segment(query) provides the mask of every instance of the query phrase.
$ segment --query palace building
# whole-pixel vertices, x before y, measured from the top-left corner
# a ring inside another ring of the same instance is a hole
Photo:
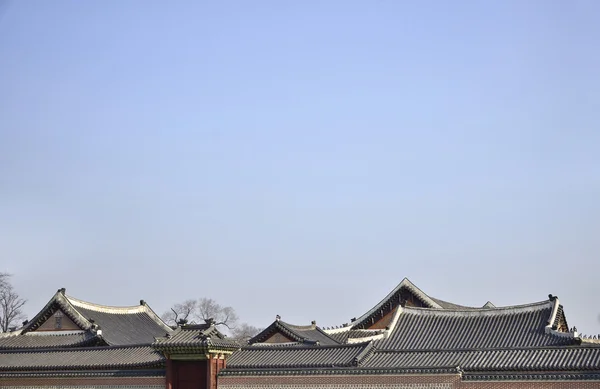
[[[498,308],[489,302],[480,307],[461,306],[431,297],[405,279],[371,310],[336,328],[321,328],[314,322],[305,326],[285,323],[280,317],[246,344],[241,345],[221,334],[210,320],[203,324],[185,325],[173,328],[165,324],[144,301],[132,307],[110,307],[85,302],[67,295],[61,288],[34,318],[11,332],[0,334],[0,388],[87,388],[246,389],[378,388],[383,389],[517,389],[600,388],[600,340],[582,337],[575,329],[569,328],[563,307],[556,296],[549,295],[544,301]]]

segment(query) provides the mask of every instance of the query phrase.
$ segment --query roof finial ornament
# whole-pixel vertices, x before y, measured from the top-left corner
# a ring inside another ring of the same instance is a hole
[[[62,287],[64,288],[60,288],[58,291],[58,292],[63,294],[64,296],[66,292],[66,288]]]
[[[214,325],[215,321],[215,319],[213,318],[207,318],[209,319],[205,319],[205,323],[210,326]]]
[[[179,319],[177,323],[178,325],[179,326],[183,326],[187,324],[189,320],[181,318],[183,319]]]
[[[145,300],[141,299],[140,301],[140,305],[145,305],[146,304]]]
[[[281,316],[280,315],[276,315],[276,321],[280,321],[281,320]]]
[[[316,327],[316,320],[312,320],[314,321],[311,321],[311,324],[313,328]]]

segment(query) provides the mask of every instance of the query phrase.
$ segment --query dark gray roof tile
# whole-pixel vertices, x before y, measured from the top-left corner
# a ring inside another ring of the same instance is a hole
[[[6,351],[0,352],[0,371],[54,370],[69,369],[76,370],[89,369],[148,368],[162,366],[165,358],[156,350],[149,346],[131,347],[112,347],[66,349],[19,351]]]
[[[545,328],[552,313],[554,302],[550,301],[544,301],[539,303],[503,308],[471,310],[461,310],[405,308],[399,316],[394,330],[387,339],[378,341],[376,347],[381,349],[414,350],[488,349],[498,348],[537,347],[574,344],[574,340],[567,336],[563,337],[545,333]]]
[[[177,328],[173,333],[168,336],[157,338],[153,345],[156,348],[162,350],[177,350],[181,351],[208,348],[216,348],[230,350],[237,350],[242,346],[234,340],[227,339],[214,325],[203,324],[201,325],[188,325]]]
[[[78,312],[89,321],[91,319],[102,331],[103,338],[111,345],[135,345],[150,344],[157,338],[173,331],[147,306],[143,305],[128,307],[106,307],[86,302],[69,297],[69,301]]]
[[[97,336],[93,331],[87,331],[78,333],[58,334],[40,334],[40,335],[29,333],[21,334],[20,331],[14,334],[10,333],[0,334],[0,350],[13,349],[51,348],[74,347],[81,347],[91,345],[95,345],[104,344],[102,338]]]
[[[227,365],[227,370],[242,369],[262,369],[285,368],[303,368],[336,367],[353,366],[359,363],[357,359],[369,344],[367,343],[350,345],[324,346],[286,347],[264,347],[248,346],[234,353],[228,360]]]
[[[364,362],[364,366],[370,368],[425,368],[445,366],[457,366],[466,371],[522,371],[526,370],[535,371],[600,370],[600,347],[552,347],[531,349],[527,348],[494,350],[448,351],[374,351],[370,357]]]

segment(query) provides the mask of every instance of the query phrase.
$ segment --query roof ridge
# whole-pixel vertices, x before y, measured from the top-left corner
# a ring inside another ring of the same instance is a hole
[[[152,345],[153,344],[142,344],[138,345],[115,345],[101,346],[79,347],[66,347],[43,348],[21,349],[12,349],[0,350],[0,354],[11,353],[37,353],[60,352],[78,352],[110,350],[131,349],[152,349],[156,351]]]
[[[358,353],[354,359],[355,365],[359,366],[363,360],[367,358],[373,351],[374,349],[374,345],[373,341],[370,341],[370,342],[366,344],[364,348]]]
[[[97,311],[105,313],[126,314],[131,314],[145,312],[149,311],[147,305],[143,304],[132,306],[111,306],[98,304],[78,299],[74,297],[65,295],[66,299],[75,307],[88,309]]]
[[[362,347],[371,342],[361,342],[359,343],[350,343],[327,345],[322,345],[318,346],[314,345],[306,345],[301,343],[301,345],[293,348],[295,350],[301,350],[303,349],[318,350],[337,349]],[[251,345],[245,346],[240,349],[245,350],[253,350],[257,351],[272,350],[288,350],[293,347],[288,347],[276,346],[279,344],[268,344],[270,345],[263,344],[258,345],[260,346]]]
[[[469,306],[453,303],[449,301],[429,296],[429,297],[440,305],[441,305],[443,309],[453,309],[454,307],[458,308],[471,309],[481,309],[481,307],[477,307]],[[453,307],[445,307],[442,305],[447,304],[451,306]]]
[[[32,336],[39,337],[43,336],[52,337],[57,337],[68,336],[88,334],[96,334],[90,330],[92,329],[85,330],[71,330],[73,331],[68,330],[54,331],[32,332],[27,332],[20,335],[27,336]]]
[[[410,307],[404,307],[402,312],[410,314],[437,315],[444,316],[475,316],[496,315],[500,315],[517,311],[518,312],[525,312],[550,308],[555,304],[547,299],[542,301],[525,304],[491,308],[486,308],[470,309],[466,310],[462,309],[440,309],[432,308]]]
[[[441,348],[431,349],[380,349],[376,348],[372,352],[381,353],[429,353],[452,352],[486,352],[509,351],[545,350],[572,350],[589,348],[587,346],[583,346],[575,343],[571,345],[543,346],[534,346],[504,347],[482,348],[467,348],[445,349]]]
[[[315,329],[316,327],[316,326],[311,324],[309,325],[297,325],[286,322],[279,320],[278,322],[281,324],[293,328],[291,329],[306,330]]]
[[[269,343],[264,343],[256,342],[258,343],[254,343],[249,347],[260,348],[264,349],[267,348],[272,347],[287,348],[299,346],[306,345],[306,344],[302,342],[295,341],[293,342]],[[314,347],[317,345],[313,345],[310,347]]]

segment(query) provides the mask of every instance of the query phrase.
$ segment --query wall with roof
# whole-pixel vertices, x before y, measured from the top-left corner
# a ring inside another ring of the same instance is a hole
[[[461,389],[600,389],[600,381],[582,381],[544,382],[536,381],[538,382],[527,381],[499,382],[501,381],[491,382],[480,381],[476,382],[464,382],[458,387]]]
[[[99,377],[58,377],[54,378],[48,377],[35,377],[25,378],[27,377],[12,378],[0,377],[0,387],[4,389],[96,389],[165,389],[165,377],[121,377],[117,378]]]
[[[457,375],[378,375],[374,376],[356,375],[342,376],[338,375],[306,376],[229,376],[219,377],[218,389],[346,389],[350,388],[355,389],[600,389],[600,381],[473,381],[462,381],[461,376]]]
[[[259,376],[251,377],[227,376],[219,377],[218,389],[346,389],[350,387],[354,389],[452,389],[457,388],[460,381],[460,375],[443,375],[436,375],[369,375],[324,375],[302,376]]]

